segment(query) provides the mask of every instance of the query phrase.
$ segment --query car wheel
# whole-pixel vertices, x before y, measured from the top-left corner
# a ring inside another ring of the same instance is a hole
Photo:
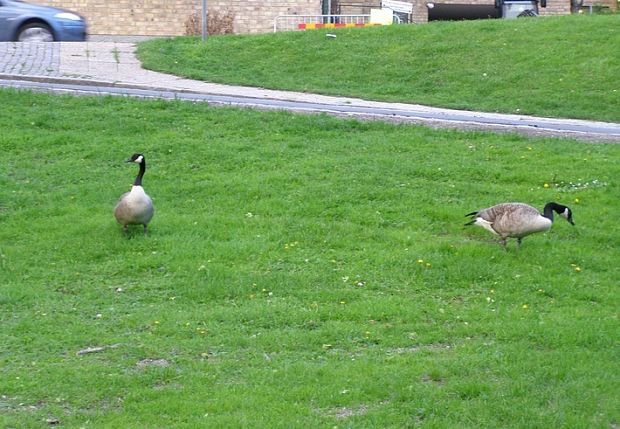
[[[43,23],[31,23],[25,25],[19,29],[17,40],[21,42],[54,42],[54,37],[52,31],[49,26]]]

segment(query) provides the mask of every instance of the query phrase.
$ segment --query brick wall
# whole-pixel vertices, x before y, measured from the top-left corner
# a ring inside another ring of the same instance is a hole
[[[34,0],[39,3],[73,10],[82,14],[88,19],[90,34],[127,35],[172,36],[185,34],[185,23],[192,14],[201,14],[201,1],[197,0]],[[207,0],[209,10],[224,13],[230,12],[234,15],[233,32],[241,34],[269,32],[273,30],[274,18],[279,15],[321,15],[321,0]],[[341,0],[340,14],[368,14],[371,7],[379,7],[381,0]],[[570,0],[547,0],[547,8],[540,8],[540,12],[543,16],[570,14]],[[419,23],[428,21],[428,13],[426,4],[429,0],[410,0],[414,4],[412,20]],[[491,4],[493,0],[435,0],[435,3],[468,4]],[[612,3],[615,7],[615,0],[599,0],[595,3]]]
[[[185,34],[185,21],[194,13],[201,13],[201,1],[196,0],[34,0],[38,3],[73,10],[85,16],[88,21],[90,34],[169,36]],[[225,12],[230,10],[234,15],[233,29],[235,33],[262,33],[272,31],[275,17],[280,14],[321,14],[321,0],[207,0],[208,9]]]
[[[571,5],[570,1],[566,0],[547,0],[547,4],[545,8],[539,7],[539,15],[544,16],[565,15],[571,13]]]

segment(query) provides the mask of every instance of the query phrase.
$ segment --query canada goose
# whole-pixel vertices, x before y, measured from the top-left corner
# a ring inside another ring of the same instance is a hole
[[[127,233],[127,229],[128,225],[143,225],[145,235],[147,232],[147,226],[154,214],[154,207],[151,199],[145,192],[142,186],[142,181],[146,168],[146,162],[143,154],[135,153],[125,162],[134,162],[139,164],[139,171],[130,192],[123,194],[120,198],[115,208],[114,215],[119,224],[123,225],[124,232]]]
[[[550,202],[545,205],[543,214],[533,207],[522,203],[505,203],[469,213],[465,216],[472,216],[472,220],[464,225],[477,225],[501,237],[501,242],[505,248],[507,237],[517,238],[518,248],[521,244],[522,238],[533,233],[549,230],[553,223],[553,210],[564,218],[574,226],[571,209],[555,202]]]

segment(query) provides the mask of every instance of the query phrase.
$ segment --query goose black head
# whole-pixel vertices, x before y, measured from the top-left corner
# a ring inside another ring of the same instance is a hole
[[[140,153],[134,153],[131,157],[126,160],[126,162],[134,162],[140,164],[142,164],[144,161],[144,155]]]

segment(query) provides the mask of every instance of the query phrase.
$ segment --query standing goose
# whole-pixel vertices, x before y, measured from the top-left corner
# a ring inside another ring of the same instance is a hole
[[[522,203],[505,203],[469,213],[465,216],[472,216],[471,220],[464,225],[477,225],[501,237],[501,242],[505,248],[507,237],[517,238],[518,248],[521,244],[522,238],[530,234],[549,230],[553,223],[553,210],[574,226],[571,209],[555,202],[550,202],[545,205],[543,214],[533,207]]]
[[[147,226],[154,214],[154,207],[151,199],[145,192],[142,186],[142,181],[146,168],[146,162],[143,154],[135,153],[125,162],[134,162],[139,164],[139,171],[130,192],[123,194],[120,198],[115,208],[114,215],[119,224],[123,225],[124,232],[127,233],[127,229],[128,225],[143,225],[145,235],[147,232]]]

